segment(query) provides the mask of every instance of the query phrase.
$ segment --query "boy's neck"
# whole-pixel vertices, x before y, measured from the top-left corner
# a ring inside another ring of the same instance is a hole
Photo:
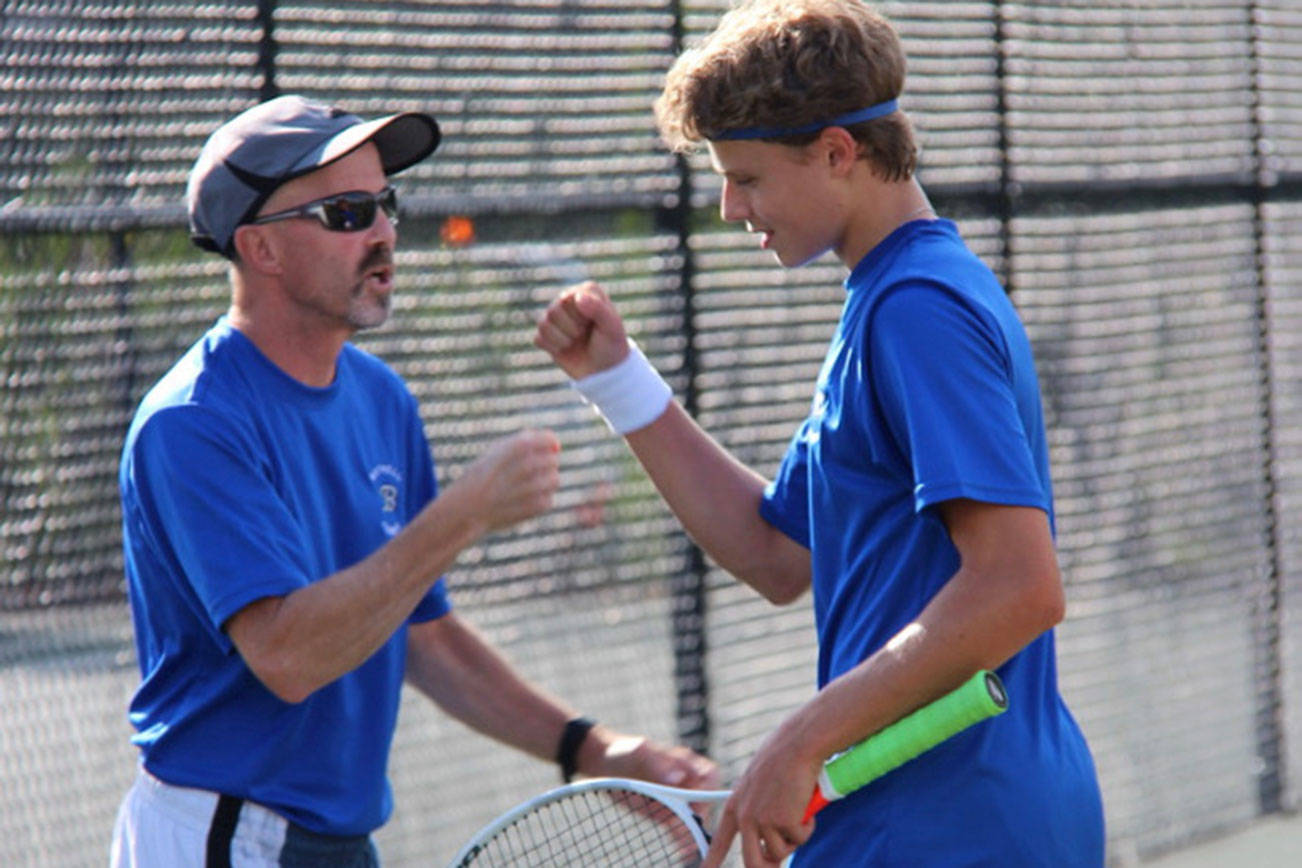
[[[853,269],[872,249],[903,224],[915,220],[935,220],[937,216],[920,184],[913,178],[900,182],[883,181],[869,170],[848,220],[844,240],[836,254],[847,267]]]

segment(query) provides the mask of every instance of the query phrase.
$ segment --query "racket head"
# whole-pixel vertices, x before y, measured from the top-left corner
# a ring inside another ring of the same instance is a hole
[[[520,868],[538,865],[599,865],[614,868],[645,866],[684,868],[698,866],[709,846],[709,837],[692,807],[723,803],[731,793],[723,790],[687,790],[620,778],[594,778],[559,787],[534,797],[509,810],[480,830],[459,852],[448,868]]]

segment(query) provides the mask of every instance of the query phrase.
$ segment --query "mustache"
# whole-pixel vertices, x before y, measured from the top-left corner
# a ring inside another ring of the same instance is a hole
[[[364,275],[374,269],[382,267],[390,268],[394,267],[394,260],[393,249],[386,247],[376,247],[367,254],[359,265],[359,275]]]

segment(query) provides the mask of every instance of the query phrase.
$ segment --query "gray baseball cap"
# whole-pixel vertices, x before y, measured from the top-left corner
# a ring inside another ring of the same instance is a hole
[[[377,146],[384,172],[392,175],[426,158],[440,143],[440,130],[433,116],[416,112],[404,112],[368,121],[341,110],[289,94],[260,104],[231,119],[210,136],[190,173],[186,195],[192,241],[201,248],[229,256],[235,229],[254,217],[274,191],[286,182],[336,161],[369,141]]]

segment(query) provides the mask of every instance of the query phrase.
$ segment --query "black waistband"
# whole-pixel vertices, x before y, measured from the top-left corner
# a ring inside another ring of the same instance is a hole
[[[378,864],[370,835],[346,836],[333,836],[313,832],[288,821],[284,847],[281,854],[281,865],[329,865],[370,866]],[[213,814],[206,845],[206,868],[231,868],[230,851],[244,799],[220,793]]]
[[[221,793],[217,801],[209,831],[206,848],[206,868],[231,868],[230,855],[230,847],[238,821],[243,799]]]

